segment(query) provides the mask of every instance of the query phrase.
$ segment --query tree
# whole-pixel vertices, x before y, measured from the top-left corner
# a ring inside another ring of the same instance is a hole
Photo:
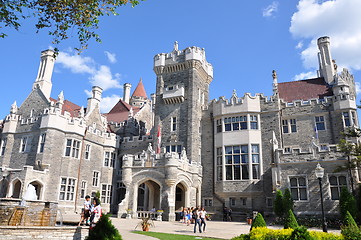
[[[344,237],[346,240],[360,239],[361,237],[361,232],[359,228],[354,219],[350,213],[351,212],[346,211],[345,216],[343,219],[343,223],[341,227],[341,233]]]
[[[343,187],[340,194],[340,199],[339,201],[340,213],[343,220],[346,216],[347,211],[348,212],[355,218],[357,215],[357,210],[355,197],[348,191],[346,187]]]
[[[276,196],[274,202],[274,212],[276,215],[277,216],[281,218],[281,216],[282,218],[284,213],[283,202],[283,195],[281,190],[277,190],[276,192]]]
[[[95,227],[90,230],[88,238],[85,239],[89,240],[122,240],[121,236],[118,231],[112,223],[108,216],[109,215],[102,215],[99,220],[96,224]]]
[[[287,215],[284,226],[284,229],[290,228],[295,229],[300,226],[298,224],[298,223],[294,215],[292,210],[290,208],[287,213]]]
[[[100,43],[100,36],[94,31],[98,29],[99,17],[106,15],[117,15],[117,8],[130,2],[133,7],[143,0],[18,0],[16,1],[0,1],[0,37],[3,38],[7,36],[1,28],[13,28],[17,30],[21,27],[21,20],[33,17],[38,21],[35,25],[37,31],[44,29],[49,29],[49,35],[53,36],[53,44],[57,45],[63,40],[69,38],[68,32],[76,30],[81,48],[74,48],[80,51],[87,48],[89,40],[93,38]]]
[[[251,231],[253,228],[260,227],[267,227],[267,225],[261,213],[258,213],[253,221],[251,227]]]
[[[284,212],[286,215],[289,211],[289,210],[293,211],[293,201],[290,190],[287,187],[287,190],[286,188],[284,192],[283,203]]]

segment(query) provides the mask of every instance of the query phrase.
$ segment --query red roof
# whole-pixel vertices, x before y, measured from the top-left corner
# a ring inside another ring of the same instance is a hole
[[[142,97],[146,99],[147,99],[147,95],[143,84],[142,81],[142,80],[141,78],[137,86],[132,95],[133,98],[133,96],[138,97]]]
[[[108,122],[122,122],[126,120],[128,120],[129,112],[132,107],[132,106],[120,99],[116,105],[111,109],[109,113],[105,114],[107,118]],[[135,114],[141,109],[139,108],[134,108],[133,106],[133,114]]]
[[[64,112],[65,111],[69,112],[72,117],[78,116],[79,112],[81,108],[81,107],[67,100],[64,100],[64,103],[62,107],[62,115]],[[49,99],[55,103],[57,102],[57,100],[53,98],[49,97],[51,98]]]
[[[287,102],[291,102],[297,100],[307,100],[316,98],[317,99],[322,99],[326,96],[332,96],[332,90],[326,83],[323,78],[316,78],[314,79],[310,79],[298,81],[287,82],[279,83],[278,86],[279,97]]]

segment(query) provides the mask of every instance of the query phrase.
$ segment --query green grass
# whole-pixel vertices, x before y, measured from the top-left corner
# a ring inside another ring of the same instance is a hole
[[[216,240],[216,238],[209,238],[197,236],[187,235],[170,234],[166,233],[151,232],[139,231],[133,231],[134,233],[141,234],[149,236],[160,239],[161,240],[194,240],[198,239],[207,240]]]

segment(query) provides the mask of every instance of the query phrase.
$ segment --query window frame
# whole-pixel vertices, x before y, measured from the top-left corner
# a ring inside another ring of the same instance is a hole
[[[315,116],[314,118],[315,124],[315,128],[316,126],[317,131],[324,131],[328,130],[326,128],[325,116],[321,115],[319,116]]]
[[[46,140],[46,133],[41,133],[43,134],[40,134],[39,138],[39,142],[38,153],[42,153],[44,152],[44,148]]]
[[[68,157],[72,158],[79,159],[80,156],[79,155],[81,147],[81,141],[77,139],[73,138],[66,138],[65,141],[64,157]]]
[[[92,186],[95,187],[99,187],[100,181],[100,171],[93,171],[92,178]],[[96,172],[97,174],[95,177]]]
[[[5,138],[1,139],[0,154],[0,156],[4,156],[6,151],[7,139],[8,138]]]
[[[59,191],[59,198],[58,196],[59,201],[74,201],[75,194],[75,188],[77,179],[76,178],[68,177],[62,177],[60,178]],[[65,181],[65,183],[63,183],[63,178]],[[63,192],[63,196],[62,194]]]
[[[177,117],[173,116],[175,117],[171,117],[171,132],[173,132],[177,131]]]
[[[309,198],[308,183],[307,175],[289,175],[288,178],[288,184],[291,194],[291,198],[292,196],[293,201],[298,202],[309,202]],[[306,199],[300,199],[301,194],[300,193],[300,189],[305,189],[305,193]],[[292,186],[291,184],[291,180],[292,178],[296,178],[297,180],[297,187]],[[301,186],[299,183],[299,178],[304,178],[305,180],[305,186]],[[297,191],[298,199],[294,199],[292,189],[297,189]]]
[[[331,201],[339,201],[340,195],[343,187],[347,187],[345,188],[349,189],[347,178],[347,175],[339,174],[328,174],[327,177],[328,187],[329,193],[329,197]],[[338,193],[338,199],[333,199],[332,189],[337,189]],[[331,185],[331,181],[330,180],[331,177],[336,177],[337,181],[337,185]],[[340,177],[344,177],[345,179],[346,184],[345,185],[341,185],[339,179]]]

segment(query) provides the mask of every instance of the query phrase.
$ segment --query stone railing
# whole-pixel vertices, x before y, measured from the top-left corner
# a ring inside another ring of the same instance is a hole
[[[135,212],[137,213],[137,218],[148,218],[153,220],[162,221],[162,216],[163,212],[158,212],[160,211],[155,212],[151,211],[139,211]]]

